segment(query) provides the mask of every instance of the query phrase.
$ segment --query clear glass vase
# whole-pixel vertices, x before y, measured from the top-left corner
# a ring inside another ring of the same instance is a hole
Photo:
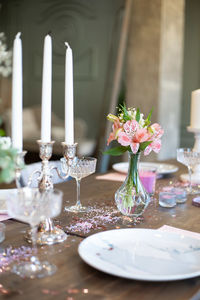
[[[120,212],[124,215],[135,217],[141,216],[145,209],[148,205],[150,200],[150,197],[144,188],[140,180],[138,167],[140,158],[140,153],[134,154],[129,152],[129,165],[128,174],[124,182],[120,188],[116,191],[115,196],[115,201],[118,208]]]

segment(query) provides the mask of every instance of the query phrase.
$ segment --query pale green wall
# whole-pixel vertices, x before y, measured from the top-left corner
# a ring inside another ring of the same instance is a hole
[[[60,118],[64,118],[64,75],[65,53],[64,41],[68,41],[73,49],[74,59],[74,83],[75,105],[75,115],[84,119],[88,125],[88,136],[92,138],[96,137],[98,130],[100,119],[100,114],[106,81],[107,66],[109,58],[109,52],[112,39],[117,37],[119,32],[119,27],[115,26],[120,22],[121,13],[120,12],[124,4],[124,0],[33,0],[1,0],[2,7],[0,11],[0,16],[1,30],[5,30],[8,37],[9,44],[12,45],[15,35],[18,31],[22,31],[23,51],[24,87],[24,106],[40,105],[41,101],[41,87],[43,40],[48,31],[52,30],[53,46],[53,110]]]
[[[186,0],[185,19],[185,34],[184,57],[183,82],[182,110],[181,119],[181,146],[193,146],[194,142],[194,135],[187,132],[187,128],[190,124],[190,114],[191,92],[194,90],[200,88],[200,0]]]

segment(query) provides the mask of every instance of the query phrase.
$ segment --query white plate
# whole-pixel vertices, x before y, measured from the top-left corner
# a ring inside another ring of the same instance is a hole
[[[162,163],[158,163],[144,162],[140,162],[139,166],[142,168],[143,167],[150,167],[157,168],[157,173],[160,175],[165,175],[176,172],[178,169],[178,167],[174,165],[170,164]],[[128,162],[123,162],[119,163],[113,164],[112,168],[116,171],[123,173],[127,173],[128,171]]]
[[[17,191],[17,189],[0,189],[0,214],[4,214],[7,213],[6,200],[7,194],[10,193],[16,193]]]
[[[181,234],[148,229],[117,229],[98,233],[88,237],[80,243],[78,250],[80,256],[86,263],[95,268],[106,273],[124,278],[149,281],[163,281],[180,280],[195,277],[200,275],[200,240],[185,236],[182,232]]]

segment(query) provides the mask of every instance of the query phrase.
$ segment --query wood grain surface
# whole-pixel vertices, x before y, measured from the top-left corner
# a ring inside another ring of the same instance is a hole
[[[61,215],[55,220],[55,224],[63,228],[68,234],[68,238],[64,243],[50,246],[43,246],[38,248],[38,253],[40,258],[47,259],[51,262],[57,265],[58,270],[53,276],[40,279],[23,279],[10,272],[11,264],[6,272],[3,267],[3,261],[1,261],[0,290],[0,299],[20,299],[24,300],[47,299],[64,299],[68,300],[83,299],[107,299],[162,300],[186,300],[191,299],[197,293],[200,288],[200,277],[186,280],[169,282],[145,282],[125,279],[112,276],[96,270],[84,263],[78,255],[77,248],[80,242],[87,236],[99,231],[117,228],[158,228],[164,225],[168,225],[200,233],[200,208],[192,205],[192,196],[189,196],[186,203],[178,205],[170,210],[158,206],[158,192],[165,186],[177,183],[178,173],[167,178],[157,180],[156,192],[155,196],[144,214],[144,217],[134,221],[130,218],[122,216],[116,209],[114,202],[114,193],[121,184],[123,180],[123,174],[120,181],[112,180],[112,172],[111,175],[111,180],[105,180],[104,177],[96,174],[82,180],[81,185],[81,200],[83,204],[91,207],[91,212],[87,214],[74,214],[63,211]],[[1,244],[0,252],[6,251],[11,245],[13,249],[18,249],[22,246],[29,247],[24,238],[25,231],[29,228],[28,225],[12,220],[8,220],[4,222],[6,225],[6,239]],[[76,193],[75,183],[73,180],[55,186],[64,192],[63,206],[75,203]],[[81,224],[79,228],[76,224]]]

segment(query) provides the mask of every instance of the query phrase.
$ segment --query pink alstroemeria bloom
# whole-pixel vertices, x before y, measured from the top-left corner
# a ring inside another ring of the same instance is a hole
[[[150,128],[150,132],[152,133],[152,137],[149,139],[153,138],[151,139],[160,139],[164,133],[164,131],[158,123],[155,123],[151,125]]]
[[[133,153],[136,154],[139,148],[139,143],[136,143],[132,141],[134,140],[125,133],[126,132],[120,132],[118,136],[118,142],[123,146],[130,146]]]
[[[129,135],[132,136],[133,136],[138,129],[139,129],[139,125],[137,121],[135,120],[131,120],[130,122],[130,120],[126,122],[123,127],[125,132]]]
[[[148,141],[149,137],[149,134],[146,128],[141,128],[143,129],[138,129],[133,137],[133,138],[130,145],[131,149],[134,154],[136,154],[139,148],[141,142],[142,143],[146,141]]]
[[[118,142],[123,146],[130,146],[133,153],[136,154],[139,148],[139,143],[134,141],[135,133],[136,135],[137,130],[139,130],[139,125],[137,121],[135,120],[130,121],[130,120],[126,122],[123,127],[124,128],[124,132],[120,132],[118,136]]]
[[[118,136],[118,142],[123,146],[130,146],[133,153],[136,154],[138,151],[140,144],[141,143],[148,140],[149,136],[149,134],[146,128],[143,128],[139,129],[139,125],[137,121],[133,120],[134,121],[127,121],[124,126],[124,128],[125,132],[120,132]]]
[[[112,128],[113,131],[111,132],[107,141],[107,145],[109,145],[111,141],[112,141],[118,138],[119,133],[122,131],[122,127],[119,121],[119,119],[118,119],[113,123]]]
[[[144,154],[145,156],[149,154],[152,150],[156,153],[158,153],[160,151],[161,147],[161,140],[159,139],[155,139],[157,140],[154,140],[151,144],[147,146],[144,152]]]
[[[131,142],[131,139],[125,132],[121,131],[118,135],[118,142],[123,146],[129,146]]]
[[[146,128],[141,128],[143,129],[139,129],[137,130],[135,135],[133,139],[135,141],[133,142],[141,143],[149,140],[150,135],[149,134]]]

